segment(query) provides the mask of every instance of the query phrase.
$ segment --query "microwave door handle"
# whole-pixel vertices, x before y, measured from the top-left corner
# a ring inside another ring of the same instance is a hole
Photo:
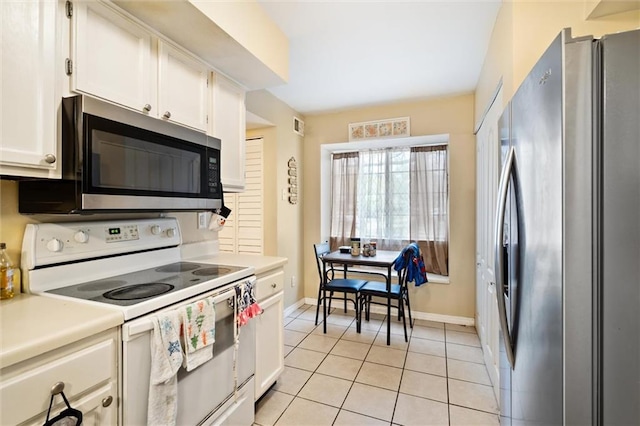
[[[507,289],[508,285],[505,281],[503,265],[504,263],[504,252],[503,247],[505,214],[508,190],[510,178],[513,174],[515,152],[513,147],[510,147],[507,156],[504,167],[501,174],[498,192],[498,200],[494,232],[495,238],[495,264],[496,292],[499,316],[507,356],[510,364],[513,368],[515,361],[514,351],[508,321],[504,294]]]

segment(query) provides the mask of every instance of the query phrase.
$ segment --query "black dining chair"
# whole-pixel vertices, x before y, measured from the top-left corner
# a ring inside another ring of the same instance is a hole
[[[346,302],[350,301],[354,304],[355,316],[357,323],[357,331],[360,332],[360,321],[358,297],[360,288],[364,286],[367,281],[359,279],[341,278],[335,278],[335,271],[331,263],[326,270],[323,264],[323,257],[330,252],[330,247],[328,242],[318,244],[314,244],[314,249],[320,281],[319,284],[315,324],[318,324],[319,309],[322,302],[323,309],[326,309],[326,301],[329,300],[329,312],[331,309],[331,301],[334,299],[344,301],[346,307]],[[334,296],[334,293],[342,293],[343,297]]]
[[[410,328],[413,328],[413,323],[411,313],[407,279],[408,271],[408,266],[411,260],[407,259],[412,256],[409,251],[404,250],[400,255],[404,257],[403,267],[397,271],[398,275],[398,284],[392,284],[389,295],[390,299],[388,299],[387,286],[386,282],[369,281],[359,290],[359,316],[364,311],[367,322],[370,317],[370,305],[373,304],[385,306],[390,302],[392,308],[396,308],[398,312],[398,320],[403,319],[405,342],[408,342],[408,337],[406,323],[405,309],[408,314]],[[384,301],[373,300],[374,297],[384,299]],[[387,317],[387,321],[392,320]]]

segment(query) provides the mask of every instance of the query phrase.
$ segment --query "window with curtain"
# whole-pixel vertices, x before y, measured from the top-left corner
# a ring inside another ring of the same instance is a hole
[[[411,241],[417,241],[422,250],[428,272],[448,276],[448,161],[446,144],[437,146],[390,148],[386,149],[332,154],[332,165],[331,248],[335,249],[342,245],[349,245],[352,237],[366,238],[377,241],[379,250],[399,250]]]

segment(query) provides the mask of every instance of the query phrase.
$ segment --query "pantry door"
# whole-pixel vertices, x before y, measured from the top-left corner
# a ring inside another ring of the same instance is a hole
[[[502,90],[499,89],[495,98],[476,134],[476,276],[476,327],[481,341],[485,363],[494,387],[494,392],[499,401],[498,346],[499,322],[495,289],[493,231],[499,173],[499,151],[500,129],[498,124],[502,109]]]
[[[218,235],[221,252],[248,254],[263,254],[264,247],[263,240],[264,231],[263,226],[263,210],[264,202],[263,179],[263,138],[246,140],[246,157],[245,161],[246,179],[245,191],[241,193],[225,193],[225,203],[232,211],[223,228]]]

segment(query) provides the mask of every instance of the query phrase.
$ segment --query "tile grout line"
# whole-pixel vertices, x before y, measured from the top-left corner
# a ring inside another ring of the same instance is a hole
[[[316,331],[319,327],[323,326],[322,321],[318,326],[314,326],[310,331],[304,332],[304,336],[293,348],[289,353],[298,348],[317,352],[324,353],[322,359],[318,365],[311,373],[311,375],[300,388],[293,397],[292,401],[285,407],[283,412],[277,417],[276,422],[281,418],[284,413],[290,406],[297,397],[305,400],[310,401],[338,409],[338,413],[331,423],[334,425],[341,410],[343,410],[370,418],[386,422],[388,420],[381,419],[365,414],[352,411],[344,408],[347,397],[352,390],[355,383],[358,376],[362,370],[365,362],[393,367],[393,365],[371,361],[367,361],[367,357],[371,354],[374,346],[380,346],[380,348],[385,348],[398,349],[396,347],[376,345],[377,339],[382,335],[386,335],[383,331],[382,326],[378,327],[372,342],[368,343],[369,347],[363,359],[356,359],[362,362],[356,373],[354,378],[351,383],[345,397],[339,407],[322,403],[318,401],[310,400],[299,396],[300,392],[308,383],[310,378],[315,374],[319,374],[324,376],[335,377],[328,374],[320,373],[318,370],[320,366],[327,359],[331,352],[339,342],[364,343],[357,340],[348,340],[343,337],[353,328],[355,319],[352,319],[338,337],[328,336],[336,339],[335,343],[331,347],[328,352],[315,351],[312,349],[301,348],[300,346],[305,339]],[[452,404],[450,399],[449,376],[449,357],[447,343],[447,330],[445,323],[442,328],[444,336],[443,344],[444,348],[445,370],[445,379],[447,383],[447,404],[449,424],[451,424],[451,405],[455,405],[466,409],[481,413],[495,415],[495,413],[474,408]],[[402,371],[396,394],[391,420],[388,422],[391,424],[395,415],[399,398],[400,390],[405,371],[414,371],[406,369],[410,345],[412,340],[415,336],[410,335],[404,353],[401,369]],[[307,321],[307,318],[300,318],[307,310],[314,310],[312,305],[304,311],[298,314],[294,319],[298,319]],[[479,385],[484,385],[476,381],[464,379],[458,380]],[[478,347],[471,344],[458,343],[455,345],[474,347]],[[388,390],[388,388],[372,385],[367,385],[381,389]],[[334,354],[334,356],[339,356],[348,359],[352,358]],[[380,321],[385,324],[386,316]],[[424,325],[416,324],[422,327],[429,327],[429,325]],[[469,361],[465,361],[474,364],[482,364]],[[332,324],[338,326],[345,326],[342,324]],[[363,332],[371,332],[372,330],[363,330]],[[433,339],[418,339],[421,340],[431,340],[438,341]],[[333,311],[340,310],[334,307]],[[424,354],[421,352],[414,352],[418,354]],[[312,318],[309,322],[315,322]],[[461,332],[457,330],[450,330],[452,331]],[[427,352],[423,355],[430,355]],[[440,402],[437,399],[432,401]],[[414,330],[409,330],[410,334]],[[470,334],[476,334],[471,331]],[[466,360],[460,360],[462,363]],[[327,321],[327,325],[331,324]],[[366,383],[361,384],[366,385]]]
[[[447,348],[447,335],[446,324],[444,324],[443,328],[444,340],[445,362],[446,383],[447,393],[447,404],[448,424],[451,426],[451,406],[450,402],[449,381],[449,377],[448,366],[449,362]]]

